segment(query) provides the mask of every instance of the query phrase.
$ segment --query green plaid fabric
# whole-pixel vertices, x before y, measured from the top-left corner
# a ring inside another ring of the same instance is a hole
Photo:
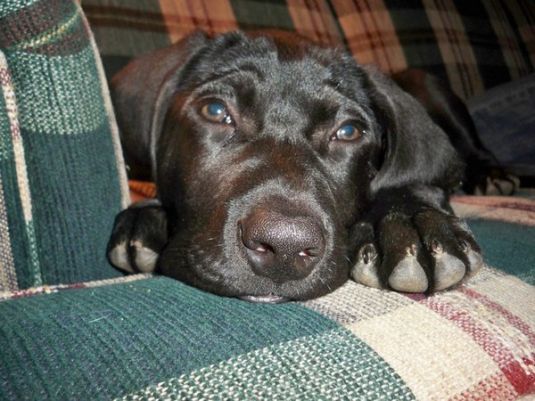
[[[174,42],[196,28],[215,33],[238,29],[276,28],[294,31],[321,43],[343,46],[349,50],[359,62],[376,64],[386,72],[394,72],[410,67],[423,68],[445,79],[461,97],[468,98],[481,93],[486,89],[518,78],[533,72],[535,63],[534,40],[535,6],[532,0],[497,1],[491,0],[305,0],[204,0],[160,1],[144,0],[84,0],[83,5],[100,48],[109,78],[134,56]]]
[[[535,290],[527,282],[534,284],[535,201],[529,199],[460,197],[453,203],[459,215],[468,218],[489,262],[518,277],[487,268],[460,288],[429,296],[382,291],[350,282],[330,295],[309,302],[262,306],[208,294],[169,278],[140,275],[121,277],[106,264],[103,253],[115,212],[126,203],[125,181],[115,126],[94,44],[77,5],[67,0],[6,0],[0,6],[0,400],[334,400],[503,401],[524,400],[535,392]],[[132,49],[168,41],[174,29],[197,26],[215,30],[227,29],[237,21],[228,12],[239,13],[240,24],[254,24],[253,8],[262,12],[267,25],[277,21],[289,28],[301,10],[310,10],[310,25],[333,28],[334,35],[320,34],[323,40],[345,40],[334,18],[320,18],[338,7],[337,2],[160,1],[129,7],[124,20],[146,30],[146,41],[135,35],[107,61],[124,62]],[[180,14],[168,13],[163,26],[160,7],[176,8]],[[117,16],[126,9],[116,0]],[[114,14],[101,14],[100,24]]]
[[[115,213],[127,204],[127,194],[117,132],[99,59],[86,22],[77,4],[68,0],[29,1],[3,1],[0,5],[0,292],[11,291],[47,284],[68,283],[120,276],[118,272],[109,266],[105,257],[105,247]]]
[[[382,291],[350,282],[331,294],[311,301],[276,305],[253,304],[204,292],[168,278],[143,275],[74,284],[39,287],[0,296],[0,400],[188,400],[262,400],[459,401],[501,401],[528,400],[535,392],[535,291],[527,282],[535,284],[534,254],[535,238],[535,201],[515,198],[459,197],[453,202],[457,213],[465,217],[482,245],[489,264],[500,266],[514,277],[487,267],[460,288],[429,296]]]

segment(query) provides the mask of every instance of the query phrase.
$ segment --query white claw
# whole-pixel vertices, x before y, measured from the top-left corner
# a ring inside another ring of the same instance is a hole
[[[158,257],[158,253],[147,247],[144,247],[141,241],[132,241],[130,245],[136,247],[135,256],[135,263],[138,268],[141,272],[147,273],[152,272],[155,270]]]
[[[466,270],[464,263],[456,257],[446,252],[434,255],[436,261],[435,266],[435,290],[442,290],[451,287],[461,281],[465,274]]]
[[[351,272],[351,276],[355,281],[367,286],[375,288],[382,288],[378,277],[377,270],[377,266],[373,263],[369,263],[367,264],[362,261],[358,261],[354,266]]]
[[[391,287],[398,291],[416,293],[425,292],[428,287],[428,280],[424,270],[417,260],[415,256],[409,254],[395,266],[388,280]]]
[[[131,273],[134,273],[134,271],[130,265],[128,259],[127,251],[126,246],[126,242],[122,242],[117,245],[110,251],[108,255],[111,262],[116,267]]]

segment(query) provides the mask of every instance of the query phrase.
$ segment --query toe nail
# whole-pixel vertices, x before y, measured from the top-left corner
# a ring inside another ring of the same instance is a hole
[[[408,256],[399,262],[394,269],[388,280],[391,287],[397,291],[408,292],[423,292],[427,290],[428,286],[428,281],[425,272],[414,256]]]
[[[431,243],[431,249],[433,253],[441,253],[443,252],[443,248],[441,244],[441,243],[436,240],[432,240]]]
[[[375,288],[382,288],[381,284],[378,277],[376,264],[374,263],[377,257],[377,254],[373,245],[369,244],[363,247],[359,252],[358,262],[354,266],[351,272],[351,276],[355,281],[367,286]]]
[[[367,286],[375,288],[382,288],[381,284],[378,277],[377,272],[376,265],[372,264],[357,263],[353,268],[351,274],[352,277],[355,281]]]
[[[470,269],[471,273],[475,273],[479,271],[483,266],[484,265],[483,260],[483,259],[480,253],[476,252],[471,249],[470,248],[467,252],[467,256],[469,261]]]
[[[154,251],[149,248],[145,247],[141,247],[136,250],[136,255],[135,260],[136,264],[140,271],[146,273],[151,272],[155,270],[156,263],[159,255]]]
[[[108,254],[110,262],[115,266],[123,270],[133,273],[134,271],[129,263],[128,258],[126,247],[126,242],[121,242],[112,249]]]
[[[435,257],[436,261],[435,268],[435,290],[443,290],[461,281],[465,274],[466,270],[464,263],[459,259],[447,253],[442,253],[444,254]]]

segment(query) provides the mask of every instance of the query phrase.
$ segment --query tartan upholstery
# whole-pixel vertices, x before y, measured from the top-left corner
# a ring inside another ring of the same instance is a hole
[[[325,297],[306,302],[271,305],[254,304],[208,294],[168,278],[137,275],[116,279],[42,288],[14,293],[0,301],[0,400],[54,400],[77,399],[110,400],[403,400],[510,401],[535,393],[535,289],[515,276],[486,267],[477,276],[458,289],[426,297],[419,294],[408,295],[370,288],[351,282]],[[535,200],[502,198],[460,197],[453,202],[457,212],[468,219],[490,260],[534,285]]]
[[[307,302],[264,306],[212,295],[162,276],[136,275],[122,277],[105,263],[103,253],[114,213],[127,202],[123,169],[113,118],[93,42],[76,4],[67,0],[5,0],[0,7],[0,400],[403,400],[510,401],[535,395],[535,289],[535,199],[459,197],[453,203],[458,214],[467,218],[490,264],[507,272],[487,268],[460,288],[431,296],[407,295],[374,289],[350,282],[330,295]],[[329,16],[343,3],[312,1],[265,2],[227,1],[198,2],[179,0],[127,3],[115,0],[114,9],[83,0],[101,41],[109,72],[136,53],[181,37],[184,27],[202,26],[215,31],[256,24],[259,11],[265,24],[296,28],[295,19],[302,21],[299,29],[319,36],[319,40],[347,41],[337,20]],[[386,30],[389,15],[380,12]],[[142,184],[134,186],[148,196]]]
[[[93,41],[89,33],[86,21],[75,3],[56,0],[52,1],[0,2],[0,288],[0,292],[10,291],[47,284],[70,283],[121,275],[107,264],[104,251],[114,215],[128,201],[125,189],[124,167],[121,163],[117,132],[107,92]]]
[[[486,89],[518,78],[533,72],[535,63],[535,4],[530,0],[474,0],[468,1],[456,0],[272,0],[266,1],[244,0],[142,0],[134,2],[126,0],[84,0],[83,6],[94,32],[109,77],[134,56],[173,43],[194,29],[201,29],[213,34],[236,29],[273,28],[292,30],[321,43],[344,46],[362,63],[374,63],[386,72],[394,72],[410,67],[424,68],[448,81],[456,93],[465,99],[481,93]]]

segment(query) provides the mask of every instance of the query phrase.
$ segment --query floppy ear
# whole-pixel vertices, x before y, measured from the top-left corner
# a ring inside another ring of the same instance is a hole
[[[115,75],[111,82],[111,93],[121,134],[123,148],[127,165],[133,169],[132,173],[139,178],[155,178],[155,145],[160,134],[166,113],[170,105],[172,95],[180,79],[183,68],[187,63],[199,50],[205,46],[208,40],[203,33],[197,32],[181,40],[173,45],[145,55],[134,60]]]
[[[462,177],[464,165],[444,131],[433,122],[423,107],[417,100],[397,86],[392,80],[373,67],[367,65],[364,69],[368,81],[369,93],[383,133],[384,158],[377,174],[371,184],[372,193],[387,187],[399,187],[412,184],[426,184],[438,186],[450,191],[458,185]]]

